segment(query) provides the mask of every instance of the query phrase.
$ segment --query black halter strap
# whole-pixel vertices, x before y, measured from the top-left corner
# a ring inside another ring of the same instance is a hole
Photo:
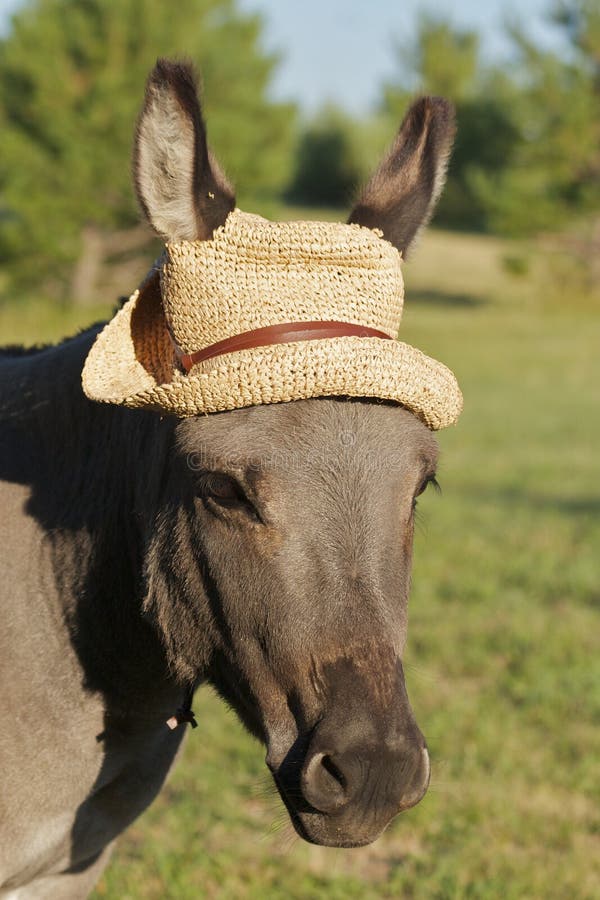
[[[171,730],[175,730],[181,724],[189,723],[193,729],[199,726],[192,708],[191,708],[196,685],[191,683],[185,692],[182,704],[178,707],[174,715],[169,718],[166,723]]]

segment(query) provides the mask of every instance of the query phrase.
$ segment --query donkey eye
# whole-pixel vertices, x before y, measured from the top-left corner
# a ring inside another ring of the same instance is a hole
[[[216,472],[208,472],[201,477],[199,494],[205,500],[209,500],[221,507],[229,509],[234,508],[243,508],[254,518],[258,518],[255,509],[236,480],[225,474]]]
[[[209,497],[218,502],[224,505],[235,505],[245,501],[243,493],[235,481],[228,476],[220,473],[209,473],[202,479],[201,490],[202,496]]]
[[[441,488],[435,476],[436,475],[428,475],[423,481],[416,492],[413,501],[413,509],[415,509],[417,505],[417,498],[425,492],[429,485],[433,486],[437,492],[441,492]]]
[[[424,493],[427,488],[432,485],[438,493],[441,489],[439,483],[434,475],[428,475],[423,481],[417,491],[415,496],[419,496]]]

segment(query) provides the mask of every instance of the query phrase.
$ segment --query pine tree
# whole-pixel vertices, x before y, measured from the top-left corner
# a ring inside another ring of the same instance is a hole
[[[511,114],[519,133],[518,149],[506,169],[492,177],[480,180],[479,193],[489,209],[492,224],[497,231],[514,235],[559,231],[572,223],[598,214],[600,210],[600,8],[595,0],[569,0],[555,10],[553,18],[571,46],[561,52],[540,49],[518,28],[512,29],[512,37],[518,52],[518,61],[514,71],[515,87]]]
[[[446,186],[436,213],[436,222],[451,228],[486,231],[489,227],[489,203],[480,196],[479,185],[490,174],[496,175],[509,164],[519,135],[512,121],[509,97],[512,93],[509,83],[497,72],[484,66],[480,58],[479,36],[474,31],[457,29],[443,19],[427,15],[421,18],[414,44],[398,48],[399,78],[395,83],[383,86],[382,110],[394,121],[399,121],[415,92],[444,96],[455,104],[457,119],[457,135]]]
[[[0,43],[0,256],[12,290],[41,286],[57,295],[91,300],[99,266],[113,254],[133,250],[146,236],[140,227],[131,184],[130,159],[134,122],[142,100],[145,77],[158,56],[191,57],[202,73],[209,140],[242,197],[271,196],[286,182],[294,109],[289,105],[272,103],[267,95],[276,60],[261,48],[261,17],[241,13],[234,0],[83,0],[32,0],[13,19],[11,31]]]

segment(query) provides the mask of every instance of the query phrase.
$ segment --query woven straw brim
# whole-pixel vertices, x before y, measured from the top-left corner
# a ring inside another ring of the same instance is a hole
[[[452,372],[444,365],[405,343],[377,338],[347,337],[288,343],[240,351],[217,357],[193,367],[188,375],[181,372],[162,314],[158,278],[153,276],[140,292],[136,292],[98,336],[86,360],[82,379],[85,393],[90,399],[137,408],[146,408],[185,417],[263,404],[269,404],[323,396],[362,397],[393,401],[409,409],[431,429],[437,430],[455,423],[462,409],[462,395]]]

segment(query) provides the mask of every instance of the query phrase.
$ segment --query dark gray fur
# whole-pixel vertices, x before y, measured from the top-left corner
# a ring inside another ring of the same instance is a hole
[[[351,847],[374,840],[396,813],[418,801],[426,789],[429,769],[423,740],[407,700],[401,661],[405,640],[415,497],[435,471],[437,451],[433,436],[412,414],[392,404],[325,398],[234,411],[186,420],[92,404],[81,393],[80,372],[96,331],[91,330],[54,348],[0,355],[0,587],[2,618],[0,633],[0,898],[63,900],[86,897],[106,863],[114,839],[156,796],[177,753],[186,726],[171,732],[165,725],[190,682],[210,681],[267,748],[267,761],[298,832],[309,841]],[[150,79],[166,99],[180,72],[163,61]],[[423,208],[430,209],[431,178],[423,176]],[[198,140],[198,128],[182,129],[182,140]],[[140,197],[152,221],[156,216],[147,197]],[[396,236],[400,246],[411,241],[412,233]]]

